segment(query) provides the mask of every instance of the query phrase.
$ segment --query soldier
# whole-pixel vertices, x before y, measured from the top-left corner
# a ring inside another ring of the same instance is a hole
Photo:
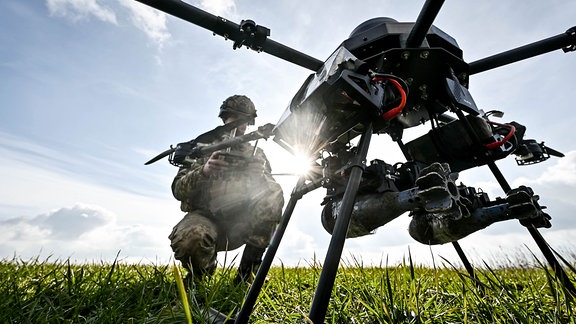
[[[270,165],[263,151],[245,142],[226,151],[216,151],[208,157],[196,159],[188,166],[180,168],[172,184],[172,191],[175,198],[181,202],[181,210],[187,213],[173,229],[169,237],[175,257],[189,272],[188,277],[200,278],[205,274],[210,275],[215,271],[217,252],[233,250],[245,244],[236,279],[244,281],[251,279],[261,262],[263,254],[280,219],[284,200],[281,186],[272,178]],[[243,135],[248,124],[253,125],[256,114],[255,106],[247,96],[235,95],[226,99],[220,108],[219,116],[225,124],[233,127],[230,133],[218,135],[212,143],[198,143],[206,145],[214,144],[235,136]]]

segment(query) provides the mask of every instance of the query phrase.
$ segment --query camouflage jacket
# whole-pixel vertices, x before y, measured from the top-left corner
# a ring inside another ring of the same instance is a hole
[[[231,165],[229,171],[210,176],[204,175],[202,171],[203,167],[210,157],[208,156],[192,160],[189,166],[180,168],[172,183],[172,192],[175,198],[181,202],[181,210],[185,212],[201,209],[214,214],[224,209],[241,208],[253,197],[253,188],[265,191],[266,183],[275,182],[271,174],[271,166],[262,149],[256,148],[248,143],[244,143],[230,148],[230,152],[239,157],[229,161]],[[228,138],[225,134],[221,139],[211,143],[199,144],[204,145],[216,144]]]

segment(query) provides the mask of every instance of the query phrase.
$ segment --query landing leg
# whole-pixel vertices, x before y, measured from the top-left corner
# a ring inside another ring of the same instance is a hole
[[[363,164],[366,158],[372,134],[372,125],[368,124],[365,131],[360,140],[358,151],[354,159],[345,193],[343,197],[340,211],[335,226],[318,283],[309,314],[309,317],[313,323],[323,323],[325,317],[335,280],[340,261],[343,248],[351,218],[352,210],[363,172]]]
[[[280,222],[276,230],[259,268],[246,297],[242,307],[238,314],[234,323],[248,323],[249,317],[254,307],[256,301],[263,285],[277,251],[297,202],[305,194],[319,187],[320,185],[320,181],[315,181],[308,185],[305,185],[305,178],[301,177],[298,181],[291,195],[291,197],[284,211]]]

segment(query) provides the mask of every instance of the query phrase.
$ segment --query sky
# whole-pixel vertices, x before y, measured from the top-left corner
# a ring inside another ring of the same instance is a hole
[[[145,166],[145,162],[173,144],[186,141],[221,124],[216,114],[223,100],[234,93],[250,96],[258,110],[257,126],[276,122],[311,71],[266,54],[243,49],[232,50],[232,43],[201,28],[131,0],[5,0],[0,2],[0,209],[0,259],[71,260],[75,262],[111,262],[116,258],[125,262],[162,264],[174,261],[167,236],[183,215],[172,195],[169,187],[177,169],[164,160]],[[512,157],[497,163],[513,187],[524,185],[532,187],[552,218],[552,228],[539,230],[552,247],[569,257],[575,257],[576,233],[576,146],[573,133],[576,74],[576,53],[557,51],[471,76],[469,89],[478,106],[485,111],[496,109],[506,112],[502,121],[517,121],[527,126],[527,136],[566,154],[533,166],[518,167]],[[189,0],[190,4],[237,23],[246,18],[272,30],[269,38],[324,61],[357,25],[371,18],[385,16],[404,22],[414,22],[425,1],[368,0],[355,3],[342,1],[292,1]],[[468,62],[566,32],[575,25],[576,1],[445,1],[434,25],[455,38]],[[410,218],[405,214],[366,237],[346,240],[343,262],[373,265],[404,263],[410,254],[416,263],[460,263],[450,244],[431,247],[415,242],[406,231]],[[320,223],[322,188],[300,199],[273,263],[302,267],[324,259],[330,238]],[[525,228],[515,221],[501,222],[459,241],[474,265],[503,265],[529,259],[540,254]],[[485,167],[462,172],[459,179],[469,186],[481,188],[493,198],[504,196],[489,170]],[[392,163],[403,161],[399,151],[386,134],[375,137],[368,156]],[[266,151],[275,173],[293,173],[293,158],[270,140],[259,143]],[[277,176],[287,200],[297,179],[293,176]],[[219,255],[220,264],[233,262],[242,249]],[[427,125],[414,129],[427,131]]]

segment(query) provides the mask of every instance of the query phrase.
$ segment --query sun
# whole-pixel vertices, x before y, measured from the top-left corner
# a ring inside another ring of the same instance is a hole
[[[290,164],[290,168],[295,175],[301,176],[306,175],[311,172],[313,163],[312,159],[309,156],[302,152],[295,152],[292,157]]]
[[[270,146],[266,145],[265,150],[273,170],[272,174],[280,176],[305,176],[309,175],[315,162],[313,158],[309,157],[309,155],[302,151],[296,151],[290,152],[277,145]]]

